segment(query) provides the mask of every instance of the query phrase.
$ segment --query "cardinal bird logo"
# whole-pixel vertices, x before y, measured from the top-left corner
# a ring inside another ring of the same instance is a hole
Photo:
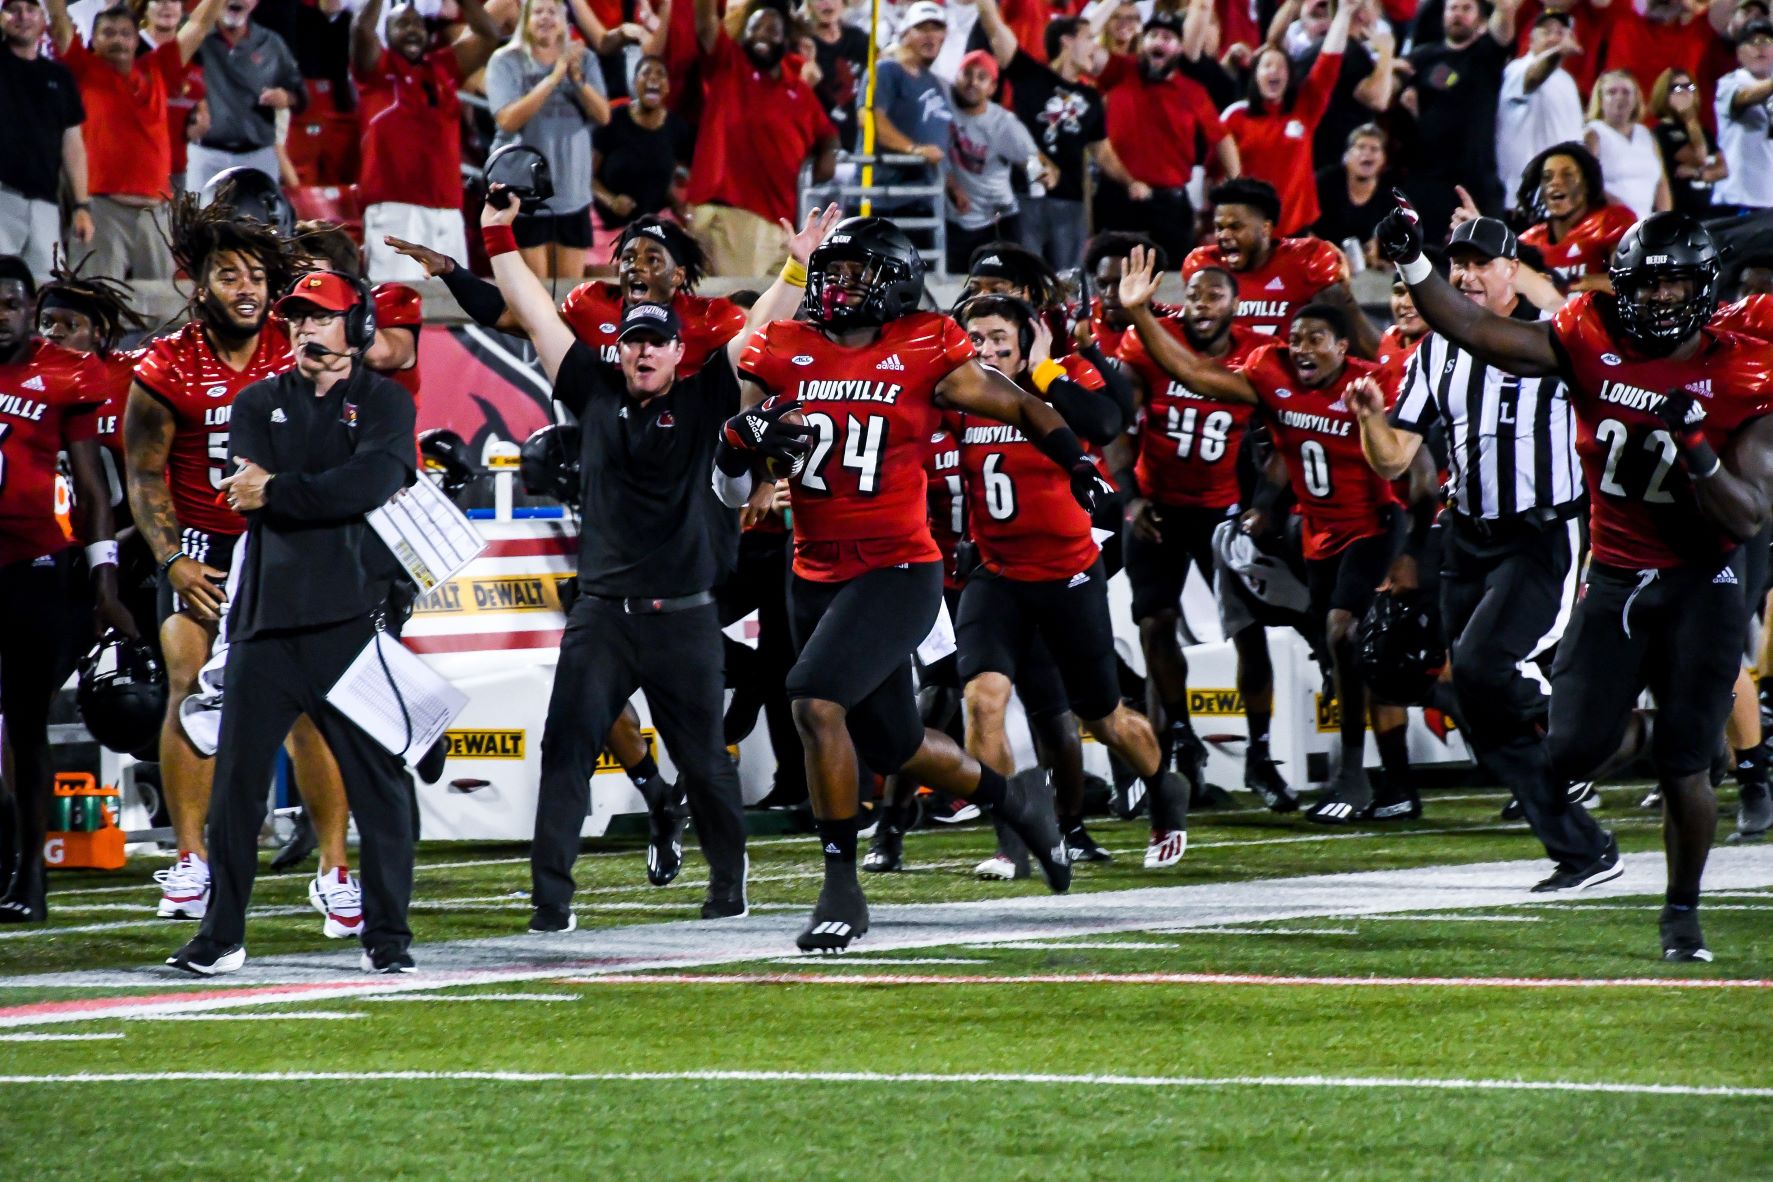
[[[1425,725],[1444,745],[1447,741],[1448,733],[1453,727],[1451,721],[1443,711],[1430,707],[1424,709],[1423,718]]]

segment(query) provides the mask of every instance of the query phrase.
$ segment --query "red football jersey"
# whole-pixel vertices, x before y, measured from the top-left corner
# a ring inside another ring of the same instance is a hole
[[[1136,331],[1124,336],[1119,358],[1139,375],[1145,385],[1145,401],[1137,426],[1138,442],[1135,469],[1140,495],[1164,505],[1226,509],[1238,502],[1237,450],[1253,408],[1204,400],[1158,366]],[[1238,369],[1265,339],[1252,330],[1233,325],[1230,349],[1218,362]],[[1167,316],[1159,321],[1170,335],[1190,349],[1182,320]]]
[[[1424,337],[1406,341],[1396,324],[1387,327],[1381,335],[1377,352],[1377,360],[1390,392],[1394,393],[1399,388],[1407,364]]]
[[[1105,357],[1115,357],[1125,340],[1131,333],[1131,329],[1113,329],[1104,322],[1101,299],[1097,298],[1091,301],[1090,320],[1093,340]],[[1179,314],[1180,308],[1154,301],[1150,304],[1154,314],[1161,319]]]
[[[1581,293],[1564,305],[1550,322],[1565,361],[1564,378],[1577,422],[1577,448],[1590,494],[1591,549],[1595,560],[1632,571],[1714,563],[1736,544],[1700,513],[1675,441],[1654,412],[1670,389],[1686,389],[1703,409],[1703,431],[1710,445],[1721,454],[1731,436],[1746,423],[1773,409],[1773,352],[1765,343],[1707,327],[1697,353],[1686,359],[1642,358],[1610,331],[1594,293]]]
[[[41,341],[34,341],[18,364],[0,364],[0,566],[64,550],[72,542],[57,515],[58,454],[72,443],[94,438],[97,410],[104,400],[105,372],[97,359]]]
[[[1620,240],[1636,221],[1636,215],[1624,205],[1608,204],[1587,214],[1555,245],[1550,240],[1549,223],[1543,222],[1536,224],[1520,234],[1519,241],[1539,250],[1553,273],[1568,281],[1590,274],[1606,274],[1615,248]]]
[[[931,435],[925,461],[928,513],[932,537],[942,555],[945,587],[956,590],[964,585],[956,570],[956,547],[966,532],[966,498],[961,469],[959,446],[948,422]]]
[[[219,499],[220,482],[233,465],[229,447],[229,424],[233,400],[247,385],[286,370],[294,362],[287,334],[267,324],[246,367],[236,372],[216,355],[201,324],[192,320],[175,333],[153,341],[135,371],[135,380],[167,407],[176,420],[166,476],[179,525],[218,534],[236,535],[244,531],[245,520]]]
[[[959,415],[960,460],[966,486],[968,527],[985,567],[1017,581],[1047,581],[1067,579],[1089,568],[1100,552],[1091,532],[1091,518],[1071,494],[1069,473],[1060,468],[1016,428],[977,416]],[[1064,360],[1067,376],[1088,390],[1100,392],[1104,384],[1100,374],[1081,357]]]
[[[915,313],[887,323],[874,343],[852,348],[839,346],[809,323],[776,320],[757,331],[746,346],[739,368],[771,393],[797,400],[815,433],[812,451],[790,486],[796,574],[815,581],[842,582],[877,568],[941,559],[929,526],[925,454],[943,416],[934,399],[935,387],[976,353],[967,333],[950,318],[934,313]]]
[[[116,352],[97,359],[106,372],[104,389],[106,396],[104,404],[100,407],[96,421],[96,435],[101,445],[117,458],[121,473],[124,456],[122,425],[129,390],[134,380],[134,370],[147,353],[147,348]]]
[[[1720,309],[1710,322],[1713,328],[1736,333],[1764,341],[1773,342],[1773,295],[1749,295]]]
[[[415,350],[422,325],[422,296],[411,287],[395,283],[382,283],[373,288],[372,293],[378,330],[394,327],[409,328],[414,336]],[[415,351],[415,363],[409,368],[387,372],[383,375],[405,388],[412,396],[416,408],[420,398],[420,370]]]
[[[1337,379],[1325,387],[1309,388],[1298,382],[1285,346],[1271,343],[1254,351],[1242,371],[1256,391],[1283,454],[1304,522],[1303,547],[1307,559],[1330,558],[1355,541],[1382,532],[1385,506],[1400,504],[1390,483],[1373,471],[1361,450],[1359,425],[1342,394],[1357,377],[1377,372],[1376,364],[1349,357]]]
[[[684,354],[677,371],[684,377],[693,376],[712,353],[726,345],[745,328],[747,312],[723,297],[703,297],[679,291],[671,304],[683,327]],[[561,315],[579,340],[597,351],[600,361],[618,367],[617,334],[623,310],[622,291],[616,283],[589,281],[571,290],[561,306]]]
[[[1332,244],[1317,238],[1273,238],[1270,255],[1262,267],[1236,273],[1239,301],[1236,322],[1265,335],[1286,337],[1292,316],[1326,288],[1344,279],[1344,256]],[[1181,271],[1184,281],[1206,266],[1226,268],[1216,243],[1195,248],[1185,259]]]

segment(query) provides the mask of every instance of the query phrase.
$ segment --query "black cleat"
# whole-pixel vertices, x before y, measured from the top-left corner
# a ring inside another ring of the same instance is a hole
[[[703,920],[734,918],[743,918],[749,914],[748,902],[743,892],[736,894],[716,894],[711,891],[704,900],[700,913]]]
[[[1190,803],[1194,805],[1204,805],[1209,802],[1203,774],[1208,753],[1204,744],[1191,728],[1176,728],[1173,739],[1172,764],[1175,771],[1187,783]]]
[[[214,976],[238,971],[245,964],[246,954],[242,944],[223,945],[202,936],[196,936],[166,960],[168,965],[199,976]]]
[[[303,807],[293,818],[294,826],[289,839],[279,850],[270,863],[270,869],[275,873],[286,873],[299,867],[317,850],[317,838],[308,811]]]
[[[649,842],[647,852],[647,878],[650,884],[661,887],[669,884],[678,876],[682,865],[682,841],[688,815],[685,792],[675,784],[656,777],[642,794],[648,805]]]
[[[1735,832],[1726,839],[1730,844],[1761,841],[1773,825],[1773,797],[1765,783],[1755,784],[1741,784]]]
[[[528,930],[531,934],[554,934],[574,931],[577,927],[576,916],[568,905],[538,905],[533,909],[532,916]]]
[[[42,923],[47,921],[47,888],[46,869],[41,861],[34,860],[17,868],[9,877],[9,884],[0,896],[0,923]]]
[[[816,954],[840,954],[869,930],[869,916],[865,898],[858,883],[850,877],[827,877],[812,915],[795,941],[801,952]]]
[[[1119,820],[1131,820],[1145,811],[1147,793],[1143,782],[1130,767],[1111,753],[1111,770],[1113,778],[1110,788],[1108,807],[1109,814]]]
[[[1616,841],[1612,833],[1607,833],[1604,852],[1586,867],[1572,868],[1560,865],[1554,873],[1531,888],[1532,893],[1547,893],[1569,890],[1579,890],[1615,879],[1624,874]]]
[[[1714,958],[1705,945],[1698,918],[1697,908],[1678,910],[1671,906],[1665,906],[1660,914],[1659,923],[1663,960],[1677,962],[1711,962]]]
[[[1499,819],[1506,822],[1512,822],[1524,819],[1525,814],[1523,807],[1517,798],[1511,796],[1499,813]]]
[[[1305,819],[1314,823],[1330,825],[1342,825],[1369,818],[1373,807],[1373,790],[1364,768],[1359,766],[1342,768],[1328,790],[1318,802],[1305,813]]]
[[[1277,761],[1264,757],[1245,757],[1244,788],[1255,794],[1267,808],[1278,814],[1292,813],[1299,809],[1299,800],[1279,771]]]
[[[1099,845],[1081,822],[1064,834],[1067,857],[1071,863],[1086,862],[1112,862],[1112,854],[1106,849]]]
[[[904,830],[883,819],[877,826],[872,842],[862,861],[862,870],[873,873],[897,872],[903,868],[903,848]]]
[[[415,973],[417,969],[413,959],[405,949],[389,946],[385,946],[364,950],[360,960],[360,967],[364,972],[388,975]]]
[[[1419,819],[1422,815],[1422,806],[1419,796],[1412,786],[1406,785],[1402,788],[1394,790],[1387,784],[1385,789],[1376,793],[1368,817],[1375,822],[1386,822]]]
[[[1050,794],[1043,789],[1031,792],[1025,779],[1016,776],[1007,783],[1004,802],[997,807],[996,814],[1013,833],[1022,840],[1040,867],[1049,888],[1055,893],[1063,893],[1069,889],[1072,873],[1064,839],[1060,833]]]

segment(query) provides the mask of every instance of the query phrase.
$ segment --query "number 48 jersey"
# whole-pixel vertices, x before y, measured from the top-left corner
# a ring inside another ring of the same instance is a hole
[[[1119,358],[1142,378],[1147,394],[1138,429],[1138,447],[1135,471],[1140,494],[1163,506],[1227,509],[1239,501],[1237,453],[1253,408],[1205,400],[1159,367],[1135,330],[1123,337]],[[1249,329],[1233,325],[1229,351],[1217,361],[1228,368],[1240,368],[1259,346],[1270,341]],[[1191,351],[1181,319],[1174,316],[1159,319],[1160,326]]]
[[[766,325],[751,338],[740,361],[740,370],[774,395],[797,400],[812,430],[812,446],[802,470],[791,482],[796,574],[813,581],[841,582],[875,569],[902,564],[941,561],[928,522],[925,452],[943,417],[933,398],[937,385],[976,354],[967,334],[950,318],[932,313],[916,313],[887,323],[873,343],[857,347],[840,346],[811,324],[783,320]]]
[[[1702,428],[1710,445],[1722,455],[1731,436],[1750,421],[1773,410],[1773,350],[1761,342],[1707,326],[1699,348],[1690,359],[1646,358],[1632,352],[1610,329],[1594,293],[1582,293],[1565,304],[1552,319],[1552,328],[1577,424],[1577,449],[1590,493],[1591,548],[1597,562],[1630,570],[1663,569],[1687,565],[1715,567],[1736,543],[1700,513],[1690,479],[1678,461],[1678,446],[1656,412],[1668,390],[1685,389],[1703,412]]]

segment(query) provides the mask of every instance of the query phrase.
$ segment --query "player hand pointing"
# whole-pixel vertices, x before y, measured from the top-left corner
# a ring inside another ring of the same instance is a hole
[[[1393,196],[1398,205],[1380,220],[1375,231],[1375,238],[1380,256],[1389,262],[1401,265],[1411,263],[1422,255],[1423,237],[1419,215],[1402,192],[1394,188]]]
[[[1142,246],[1133,246],[1124,267],[1118,290],[1120,302],[1125,311],[1131,312],[1148,304],[1155,295],[1161,283],[1161,277],[1157,272],[1156,253]]]

